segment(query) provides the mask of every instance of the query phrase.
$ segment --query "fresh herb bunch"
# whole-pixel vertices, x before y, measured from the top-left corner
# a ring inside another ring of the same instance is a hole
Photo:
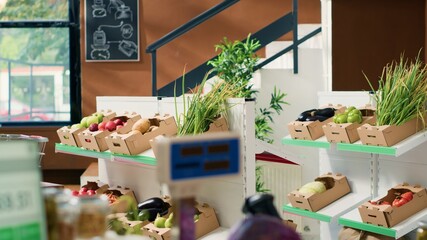
[[[227,111],[229,107],[226,103],[227,99],[235,96],[240,90],[240,89],[225,81],[219,81],[214,84],[212,90],[205,94],[203,94],[203,89],[208,77],[210,73],[208,72],[205,76],[200,86],[198,86],[191,96],[186,99],[185,95],[183,95],[184,111],[185,115],[180,116],[176,115],[178,126],[178,136],[187,135],[193,135],[205,132],[209,129],[209,125],[216,119],[221,116],[227,117]],[[178,114],[176,102],[175,100],[175,110]],[[188,104],[188,111],[186,108]]]
[[[246,41],[242,42],[237,40],[233,42],[229,41],[226,37],[220,44],[215,45],[215,51],[221,51],[215,59],[209,61],[207,64],[212,66],[218,77],[237,88],[241,89],[235,97],[252,98],[256,91],[252,89],[252,84],[250,84],[256,63],[259,59],[255,52],[260,46],[259,40],[251,39],[249,34]]]
[[[416,58],[415,62],[408,62],[402,55],[399,62],[394,62],[385,66],[383,70],[382,75],[379,81],[379,86],[377,91],[375,91],[372,85],[365,75],[372,90],[375,92],[374,97],[376,101],[376,110],[377,126],[386,125],[400,125],[418,116],[424,123],[424,115],[426,110],[425,106],[427,98],[427,70],[425,64],[420,61],[419,56]]]

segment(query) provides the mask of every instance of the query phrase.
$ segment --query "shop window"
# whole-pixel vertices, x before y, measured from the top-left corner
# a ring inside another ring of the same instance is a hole
[[[78,20],[79,0],[0,0],[0,125],[62,125],[67,122],[80,118],[80,99],[79,80],[80,72],[79,43],[79,25]]]

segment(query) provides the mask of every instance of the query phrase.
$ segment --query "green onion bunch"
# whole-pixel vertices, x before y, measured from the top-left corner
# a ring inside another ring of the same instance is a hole
[[[178,125],[178,136],[199,134],[205,132],[209,129],[209,125],[214,122],[214,120],[221,116],[226,117],[227,115],[227,110],[231,107],[226,103],[227,99],[235,96],[240,90],[239,88],[225,81],[221,81],[214,83],[212,90],[205,94],[203,92],[203,88],[206,83],[208,72],[205,77],[200,86],[197,87],[192,94],[192,96],[187,98],[183,94],[184,104],[184,115],[176,117]],[[177,114],[177,106],[175,100],[175,110]],[[188,110],[185,108],[188,104]]]
[[[374,97],[376,101],[376,110],[377,126],[386,125],[400,125],[416,117],[421,118],[424,125],[425,104],[427,99],[427,92],[426,65],[419,60],[418,56],[414,62],[409,62],[401,56],[400,61],[391,63],[386,65],[383,70],[382,75],[379,81],[379,86],[377,92],[373,89],[372,84],[368,81],[371,88],[375,93]]]

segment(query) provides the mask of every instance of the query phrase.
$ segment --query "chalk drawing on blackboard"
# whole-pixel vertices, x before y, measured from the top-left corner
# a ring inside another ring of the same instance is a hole
[[[132,11],[129,6],[126,6],[123,1],[119,0],[110,0],[109,4],[107,8],[108,13],[110,14],[114,12],[115,12],[114,15],[116,20],[125,19],[130,19],[133,23],[133,15]]]
[[[127,40],[121,40],[119,41],[108,41],[108,43],[118,43],[118,50],[124,54],[128,57],[130,57],[135,53],[137,53],[138,49],[138,48],[137,44],[131,41]]]
[[[106,7],[103,1],[104,0],[95,0],[93,5],[92,6],[93,10],[92,12],[92,16],[95,18],[101,18],[106,16],[107,14],[107,12],[105,8]]]
[[[123,25],[122,21],[119,25],[102,25],[98,26],[97,30],[93,33],[93,44],[91,44],[92,51],[91,52],[91,58],[94,59],[101,60],[105,60],[110,58],[110,54],[109,50],[110,46],[107,41],[107,37],[105,31],[100,28],[119,28]]]
[[[121,28],[121,32],[122,36],[124,39],[128,39],[132,37],[134,31],[133,27],[129,24],[124,24]]]

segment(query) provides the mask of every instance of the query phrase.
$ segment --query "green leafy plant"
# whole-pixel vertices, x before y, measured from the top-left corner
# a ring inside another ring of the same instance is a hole
[[[208,62],[208,64],[212,66],[218,77],[226,82],[230,83],[241,90],[234,97],[254,98],[258,92],[252,89],[253,85],[249,82],[253,78],[254,68],[259,59],[255,52],[260,46],[259,40],[251,39],[249,34],[245,42],[237,41],[231,42],[226,38],[219,44],[214,47],[216,51],[221,51],[218,55],[218,57]],[[268,108],[260,108],[255,120],[256,138],[273,144],[273,139],[268,137],[274,132],[270,124],[273,123],[273,115],[276,114],[280,115],[283,110],[282,105],[287,103],[283,100],[286,95],[279,90],[274,88]]]
[[[237,40],[233,42],[226,38],[219,44],[215,46],[215,51],[221,51],[218,57],[208,62],[208,65],[212,66],[218,77],[229,83],[237,88],[241,89],[236,95],[236,97],[252,98],[256,91],[252,89],[252,85],[250,83],[258,58],[255,52],[260,46],[259,40],[251,39],[249,33],[247,40],[243,42]]]
[[[274,140],[268,136],[274,132],[270,125],[274,123],[273,118],[274,114],[280,115],[283,110],[282,104],[290,104],[283,100],[286,96],[286,94],[282,92],[275,87],[270,99],[270,103],[268,108],[259,108],[259,112],[255,118],[255,122],[256,138],[273,144]]]
[[[424,119],[423,117],[426,111],[425,104],[427,100],[427,69],[425,64],[420,61],[419,56],[416,58],[415,62],[410,62],[401,56],[399,62],[394,62],[385,66],[381,77],[379,81],[379,86],[376,92],[365,74],[365,76],[371,88],[375,92],[374,96],[376,103],[376,111],[377,125],[400,125],[418,116],[424,123]]]
[[[258,165],[255,170],[256,170],[255,175],[256,173],[256,192],[259,193],[264,193],[269,192],[272,190],[265,188],[265,183],[262,179],[263,174],[262,170],[262,166]]]

